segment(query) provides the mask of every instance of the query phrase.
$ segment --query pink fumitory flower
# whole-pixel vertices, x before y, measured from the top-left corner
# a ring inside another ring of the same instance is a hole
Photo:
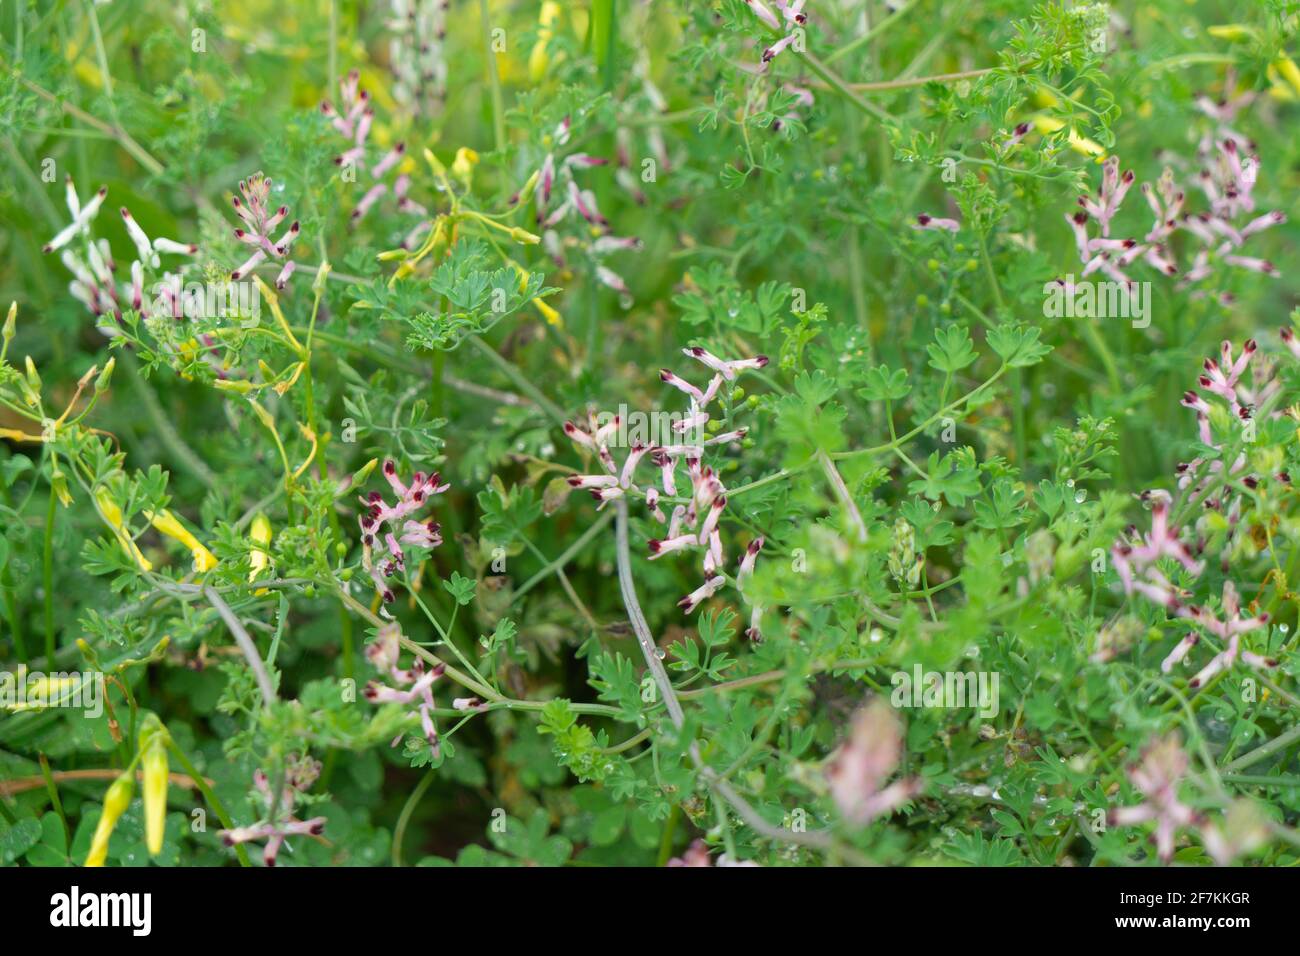
[[[1206,632],[1222,640],[1225,646],[1189,681],[1192,687],[1200,686],[1219,673],[1232,667],[1238,661],[1255,668],[1274,668],[1278,662],[1242,648],[1240,635],[1267,625],[1268,613],[1243,618],[1238,590],[1232,579],[1225,580],[1222,593],[1222,619],[1201,605],[1189,604],[1155,565],[1162,557],[1176,560],[1190,574],[1199,578],[1206,564],[1197,558],[1170,523],[1171,494],[1162,490],[1152,490],[1141,497],[1152,506],[1152,530],[1140,538],[1133,529],[1116,542],[1111,554],[1126,595],[1138,592],[1173,615],[1191,622],[1195,626],[1177,643],[1160,664],[1166,674],[1185,659]],[[1255,414],[1256,403],[1271,399],[1279,386],[1267,372],[1254,374],[1265,379],[1265,385],[1256,392],[1248,390],[1241,380],[1259,351],[1255,340],[1249,340],[1235,357],[1231,342],[1223,341],[1218,358],[1206,359],[1198,384],[1201,389],[1224,400],[1233,419],[1247,421]],[[1259,486],[1259,478],[1245,473],[1247,461],[1243,452],[1229,465],[1220,454],[1207,463],[1201,458],[1178,465],[1179,487],[1187,500],[1202,495],[1211,480],[1228,472],[1219,499],[1205,500],[1205,507],[1219,510],[1227,520],[1231,539],[1241,512],[1241,497]],[[1190,389],[1180,403],[1196,411],[1200,442],[1221,452],[1224,446],[1215,443],[1209,419],[1213,410],[1210,402]],[[1223,572],[1229,571],[1226,556],[1232,540],[1224,545]],[[1285,471],[1275,477],[1284,484],[1291,481]]]
[[[1275,266],[1268,260],[1243,254],[1241,248],[1250,237],[1287,220],[1281,210],[1256,215],[1253,193],[1260,163],[1257,155],[1244,156],[1237,136],[1227,136],[1210,144],[1203,144],[1200,156],[1203,166],[1196,180],[1209,205],[1208,211],[1196,212],[1185,210],[1187,196],[1167,167],[1155,183],[1143,183],[1141,189],[1155,219],[1142,239],[1112,237],[1111,224],[1135,178],[1131,170],[1120,175],[1118,158],[1113,156],[1104,163],[1102,188],[1099,197],[1084,196],[1077,200],[1082,209],[1065,217],[1073,232],[1085,276],[1099,270],[1116,282],[1131,283],[1126,269],[1138,260],[1169,276],[1180,275],[1179,289],[1189,288],[1213,276],[1219,263],[1272,276],[1279,275]],[[1179,230],[1189,234],[1201,244],[1186,269],[1180,269],[1168,244]],[[1088,226],[1095,220],[1100,235],[1090,236]],[[1194,297],[1206,294],[1198,289]]]
[[[359,73],[354,68],[340,83],[340,104],[337,109],[329,100],[321,101],[320,110],[348,144],[348,148],[334,159],[335,164],[345,171],[366,168],[367,149],[374,113],[369,92],[359,88]],[[379,160],[367,168],[367,173],[373,181],[352,211],[351,222],[358,222],[390,189],[397,198],[397,209],[401,212],[427,218],[427,210],[408,196],[412,179],[398,169],[405,156],[406,143],[399,141],[386,151]],[[423,220],[403,241],[403,246],[410,248],[419,234],[429,227]],[[386,180],[394,173],[391,186]]]
[[[807,17],[803,10],[806,0],[774,0],[775,10],[761,0],[744,0],[750,9],[764,25],[775,31],[788,31],[779,39],[772,43],[763,50],[759,69],[764,71],[774,58],[800,38],[802,29],[807,22]]]
[[[258,768],[253,775],[254,784],[266,809],[266,816],[260,824],[219,831],[219,835],[226,847],[249,842],[264,842],[263,860],[267,867],[275,866],[278,853],[287,837],[296,835],[319,837],[327,821],[324,815],[301,821],[293,816],[293,807],[319,776],[321,763],[306,756],[292,755],[287,762],[282,790],[277,801],[266,772]]]
[[[917,215],[914,228],[925,230],[943,230],[957,232],[960,228],[960,222],[954,219],[938,217],[923,213]]]
[[[656,182],[658,173],[669,171],[673,165],[668,152],[661,125],[643,122],[647,115],[660,115],[668,111],[667,101],[650,76],[648,57],[638,60],[634,69],[635,76],[641,85],[641,97],[623,98],[622,106],[630,123],[621,119],[615,132],[616,144],[615,182],[639,205],[645,205],[648,199],[641,187],[643,182]],[[650,154],[639,161],[639,170],[634,170],[633,136],[640,136]],[[650,159],[657,167],[651,175],[646,175]]]
[[[1168,492],[1161,490],[1145,492],[1143,498],[1151,503],[1151,531],[1132,544],[1122,538],[1112,548],[1112,559],[1127,595],[1137,590],[1155,602],[1171,606],[1177,603],[1173,589],[1154,566],[1160,558],[1168,557],[1178,561],[1190,574],[1199,575],[1203,569],[1203,563],[1196,561],[1187,545],[1181,541],[1177,532],[1169,523],[1169,510],[1172,499]]]
[[[116,281],[117,264],[113,258],[108,240],[93,237],[91,228],[107,196],[107,186],[102,186],[83,206],[70,175],[65,181],[65,201],[73,220],[42,248],[45,253],[60,251],[61,261],[74,277],[68,291],[96,317],[98,329],[111,338],[122,334],[117,324],[126,308],[146,317],[151,315],[154,299],[146,294],[146,272],[153,277],[161,267],[161,254],[193,256],[199,249],[196,245],[159,237],[151,240],[125,206],[119,209],[126,229],[138,255],[129,268],[129,281]],[[179,276],[164,272],[160,283],[161,297],[169,312],[179,318]]]
[[[682,351],[715,372],[703,390],[667,369],[661,370],[660,379],[689,397],[689,412],[672,426],[680,441],[655,445],[633,443],[621,464],[615,460],[609,446],[621,432],[622,420],[618,414],[602,421],[590,410],[586,429],[567,421],[563,427],[570,440],[600,461],[601,472],[571,476],[567,481],[574,488],[587,490],[602,508],[609,501],[628,496],[643,497],[652,516],[667,527],[664,536],[648,541],[651,561],[678,552],[695,552],[701,555],[702,583],[678,602],[688,615],[727,584],[720,520],[727,503],[726,489],[716,471],[703,460],[710,450],[742,439],[747,431],[742,428],[707,437],[705,426],[711,417],[707,409],[725,382],[734,380],[741,371],[765,367],[767,356],[726,361],[697,346]],[[764,539],[753,539],[739,559],[735,582],[739,588],[752,572]],[[679,494],[678,471],[684,464],[690,483],[689,495],[666,515],[660,503],[663,498],[676,498]],[[645,461],[656,468],[660,485],[643,488],[635,482],[636,470]],[[762,607],[753,604],[748,637],[761,640]]]
[[[1201,143],[1201,152],[1207,152],[1214,138],[1230,138],[1238,142],[1248,144],[1248,148],[1253,152],[1254,144],[1230,125],[1236,121],[1239,114],[1257,98],[1256,92],[1249,91],[1236,95],[1231,94],[1237,88],[1235,72],[1229,69],[1223,86],[1230,93],[1217,100],[1204,93],[1198,95],[1195,101],[1197,108],[1217,124],[1214,133],[1204,136]]]
[[[1280,383],[1272,374],[1271,366],[1251,368],[1258,349],[1256,341],[1252,338],[1244,344],[1240,354],[1234,357],[1231,343],[1225,340],[1221,345],[1219,357],[1205,359],[1197,384],[1200,389],[1225,400],[1233,422],[1248,422],[1256,415],[1256,408],[1273,398],[1280,388]],[[1211,460],[1207,468],[1201,457],[1178,465],[1179,489],[1191,487],[1191,494],[1198,494],[1212,477],[1222,474],[1226,466],[1232,479],[1252,490],[1258,483],[1257,477],[1242,473],[1246,470],[1246,455],[1242,451],[1229,465],[1221,456]],[[1222,452],[1223,444],[1215,442],[1210,420],[1212,406],[1206,399],[1189,390],[1182,395],[1181,404],[1195,411],[1197,416],[1198,436],[1201,443]],[[1247,387],[1242,380],[1247,369],[1252,369],[1255,387]],[[1206,507],[1218,508],[1222,502],[1210,499]],[[1224,493],[1234,488],[1230,483]]]
[[[669,859],[666,866],[671,867],[709,867],[714,865],[710,856],[707,845],[702,839],[695,839],[681,856]],[[724,852],[717,859],[716,866],[721,867],[756,867],[760,865],[753,861],[733,860]]]
[[[286,218],[289,210],[286,204],[272,210],[269,205],[272,181],[259,171],[238,184],[243,200],[238,196],[232,197],[232,204],[243,225],[234,230],[235,237],[241,242],[254,247],[254,253],[231,273],[231,281],[247,276],[264,261],[283,261],[283,266],[275,281],[276,289],[283,289],[294,271],[295,263],[289,257],[289,248],[300,234],[300,221],[294,220],[275,240],[270,237]]]
[[[384,462],[382,472],[399,500],[390,506],[377,490],[359,498],[366,509],[359,517],[363,548],[363,566],[374,582],[376,590],[386,605],[396,600],[387,580],[405,567],[404,545],[412,545],[432,550],[441,544],[440,526],[435,519],[417,520],[414,515],[429,503],[431,496],[444,493],[450,484],[439,484],[440,476],[435,472],[431,476],[417,470],[408,486],[398,478],[395,464],[391,459]]]
[[[1177,221],[1179,228],[1195,237],[1203,246],[1194,255],[1180,288],[1199,282],[1212,276],[1218,263],[1275,277],[1280,274],[1271,261],[1243,254],[1241,249],[1251,236],[1285,222],[1287,217],[1280,211],[1257,213],[1253,194],[1260,166],[1258,155],[1244,155],[1237,138],[1228,137],[1216,142],[1213,149],[1204,146],[1199,158],[1204,162],[1196,181],[1209,204],[1209,211],[1183,214]]]
[[[1081,275],[1085,277],[1099,271],[1128,288],[1133,282],[1125,270],[1139,259],[1166,275],[1174,275],[1178,271],[1163,242],[1167,235],[1154,230],[1141,242],[1132,238],[1119,238],[1111,236],[1111,224],[1136,178],[1131,170],[1121,173],[1119,158],[1112,155],[1103,165],[1102,184],[1099,195],[1085,194],[1078,199],[1079,210],[1064,216],[1073,233],[1080,261],[1084,264]],[[1097,223],[1099,235],[1090,237],[1088,226],[1093,220]]]
[[[393,38],[389,41],[389,67],[395,79],[392,89],[394,99],[417,115],[437,115],[445,100],[448,72],[445,51],[447,13],[451,0],[391,0],[392,14],[386,25]]]
[[[1176,733],[1153,741],[1143,749],[1139,762],[1126,770],[1131,783],[1145,799],[1140,804],[1112,809],[1108,815],[1110,824],[1116,826],[1132,826],[1149,822],[1155,822],[1155,831],[1152,837],[1160,862],[1168,863],[1173,858],[1176,832],[1179,828],[1201,826],[1206,822],[1204,816],[1178,798],[1178,788],[1188,770],[1189,760]]]
[[[572,133],[571,117],[565,117],[550,135],[552,148],[536,171],[537,178],[534,191],[536,218],[541,234],[542,246],[560,270],[568,268],[566,249],[576,248],[585,253],[592,263],[597,280],[626,298],[630,291],[621,275],[604,264],[605,257],[612,253],[625,250],[637,251],[643,247],[638,237],[622,237],[612,234],[610,223],[598,207],[595,192],[581,187],[575,176],[578,171],[608,165],[607,158],[577,152],[561,155],[559,151],[568,144]],[[576,227],[568,237],[562,237],[557,227],[566,222]],[[520,202],[521,190],[509,199],[512,206]]]
[[[923,790],[923,780],[918,777],[899,780],[886,786],[886,782],[897,769],[903,752],[903,727],[895,710],[884,697],[877,697],[853,714],[849,737],[829,760],[826,770],[831,795],[842,816],[852,824],[862,826],[881,816],[891,814],[917,796]]]
[[[364,692],[366,699],[376,704],[393,703],[416,706],[411,715],[418,715],[422,731],[434,760],[440,756],[440,742],[433,715],[436,706],[431,687],[444,673],[445,665],[439,664],[426,671],[423,661],[417,658],[409,670],[399,669],[398,662],[400,652],[399,639],[400,629],[396,623],[390,623],[381,628],[374,642],[366,648],[366,656],[375,669],[389,678],[395,687],[373,680],[367,683]],[[457,710],[477,710],[480,706],[475,699],[458,700]],[[403,734],[399,734],[390,744],[395,747],[401,742]]]

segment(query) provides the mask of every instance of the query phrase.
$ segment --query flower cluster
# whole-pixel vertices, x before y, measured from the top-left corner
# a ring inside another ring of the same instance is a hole
[[[745,0],[746,4],[763,23],[774,31],[787,31],[783,37],[765,48],[762,53],[760,69],[766,69],[773,59],[788,47],[795,43],[801,36],[801,29],[807,22],[807,16],[802,11],[806,0],[774,0],[779,15],[761,0]]]
[[[1151,741],[1143,750],[1138,762],[1125,771],[1131,783],[1145,799],[1139,804],[1112,809],[1107,817],[1112,825],[1129,826],[1154,822],[1156,827],[1152,837],[1160,862],[1169,863],[1173,856],[1177,831],[1182,827],[1198,831],[1205,848],[1217,865],[1228,866],[1238,857],[1263,845],[1268,836],[1267,824],[1249,800],[1236,800],[1228,809],[1222,826],[1209,821],[1206,815],[1180,800],[1178,790],[1186,775],[1190,762],[1178,735],[1174,733]]]
[[[903,779],[883,786],[899,765],[903,747],[903,728],[895,710],[884,698],[878,697],[854,713],[849,737],[829,760],[826,770],[831,795],[844,818],[855,825],[864,825],[879,817],[893,812],[917,796],[924,787],[920,777]]]
[[[1214,276],[1218,263],[1276,277],[1279,271],[1269,260],[1242,254],[1240,250],[1251,236],[1286,221],[1285,213],[1275,211],[1255,215],[1254,189],[1260,165],[1258,155],[1244,156],[1239,136],[1230,133],[1222,138],[1203,141],[1197,157],[1202,167],[1195,179],[1209,206],[1204,212],[1185,211],[1187,195],[1167,166],[1155,184],[1143,183],[1141,190],[1154,216],[1152,225],[1142,239],[1111,237],[1111,224],[1135,178],[1132,170],[1120,174],[1118,157],[1112,156],[1104,163],[1102,187],[1098,196],[1084,195],[1077,200],[1081,210],[1065,215],[1074,235],[1085,277],[1096,270],[1127,286],[1132,282],[1125,270],[1139,259],[1168,276],[1181,275],[1178,289],[1185,289]],[[1201,243],[1187,268],[1180,270],[1168,244],[1179,229]],[[1209,115],[1234,117],[1242,104],[1239,98]],[[1100,235],[1090,236],[1089,223],[1095,221]],[[1203,290],[1196,290],[1194,297],[1206,294]]]
[[[1189,761],[1177,734],[1154,740],[1143,749],[1139,762],[1126,770],[1130,782],[1146,799],[1140,804],[1112,809],[1108,815],[1110,825],[1129,826],[1153,821],[1157,824],[1153,836],[1159,859],[1167,864],[1173,857],[1175,832],[1179,827],[1199,826],[1205,822],[1203,816],[1178,798],[1178,787],[1188,768]]]
[[[445,672],[445,665],[440,664],[426,671],[423,661],[417,658],[409,670],[399,669],[398,664],[400,652],[398,625],[390,624],[380,629],[375,641],[366,648],[367,659],[377,671],[388,676],[396,686],[390,686],[374,680],[367,683],[364,692],[366,699],[376,704],[393,703],[416,706],[423,733],[434,759],[440,757],[440,740],[432,714],[436,706],[431,687]],[[480,706],[474,698],[457,700],[456,710],[473,710]],[[396,747],[403,737],[400,733],[391,743]]]
[[[340,83],[340,105],[338,109],[328,100],[322,101],[320,108],[323,115],[331,120],[333,127],[345,138],[350,146],[333,160],[345,173],[350,180],[354,180],[356,169],[365,166],[369,137],[374,118],[370,94],[359,86],[359,73],[354,68]],[[351,213],[352,223],[361,220],[390,187],[385,178],[391,173],[397,173],[391,188],[398,200],[397,207],[400,212],[426,217],[428,211],[409,197],[411,177],[400,171],[399,167],[405,156],[406,144],[399,140],[368,171],[373,182]],[[408,236],[404,245],[409,245],[415,236]]]
[[[1119,158],[1113,155],[1103,164],[1103,179],[1099,196],[1087,194],[1078,198],[1080,210],[1065,216],[1073,232],[1080,260],[1084,265],[1082,277],[1099,271],[1128,288],[1133,281],[1124,270],[1139,259],[1166,275],[1175,275],[1178,271],[1164,243],[1168,236],[1168,231],[1153,229],[1143,242],[1130,238],[1111,237],[1111,224],[1135,179],[1132,169],[1120,174]],[[1092,220],[1097,223],[1099,235],[1090,237],[1089,224]],[[1151,191],[1144,185],[1144,192],[1152,199]]]
[[[615,461],[609,447],[619,431],[621,420],[617,414],[602,424],[591,411],[587,430],[566,421],[564,431],[579,447],[598,456],[603,472],[569,477],[571,487],[588,490],[602,506],[609,501],[629,495],[643,496],[652,516],[667,527],[665,535],[648,543],[651,560],[682,551],[701,551],[702,584],[678,602],[688,615],[726,583],[724,551],[719,526],[727,502],[726,489],[715,470],[703,462],[708,449],[741,440],[747,432],[742,428],[705,438],[705,427],[711,418],[707,409],[725,382],[733,381],[741,370],[762,368],[769,362],[766,356],[726,362],[697,346],[682,351],[716,373],[703,390],[664,368],[659,375],[664,382],[690,397],[689,413],[673,423],[672,429],[682,441],[670,444],[633,443],[621,466]],[[752,572],[764,539],[755,538],[740,558],[735,581],[739,587]],[[684,463],[690,483],[690,494],[666,515],[660,505],[661,498],[678,497],[678,470]],[[644,459],[659,470],[660,484],[643,489],[635,483],[635,471]],[[760,640],[761,607],[753,606],[748,637]]]
[[[294,270],[296,264],[288,257],[289,247],[300,234],[300,223],[296,219],[277,239],[271,240],[271,234],[288,215],[288,206],[282,205],[272,211],[268,205],[273,182],[259,171],[238,184],[243,199],[232,197],[233,207],[246,228],[236,228],[233,233],[239,241],[256,248],[252,255],[231,273],[232,281],[248,275],[260,264],[268,259],[284,263],[275,283],[277,289],[283,290]]]
[[[120,212],[138,255],[129,268],[130,281],[119,285],[115,276],[117,268],[107,239],[92,237],[91,228],[107,195],[107,186],[102,186],[83,206],[70,175],[65,182],[65,199],[73,220],[42,248],[45,253],[61,250],[61,260],[75,278],[69,285],[69,292],[96,317],[98,327],[111,338],[122,334],[116,323],[122,318],[124,304],[146,318],[152,313],[154,302],[145,295],[146,269],[151,275],[161,267],[161,254],[195,255],[199,246],[160,237],[151,240],[126,207],[121,207]],[[160,299],[166,311],[180,317],[179,277],[165,272],[160,285]],[[81,242],[79,249],[72,244],[79,238]]]
[[[266,806],[266,816],[262,822],[251,826],[219,831],[219,835],[227,847],[252,841],[265,841],[263,857],[266,867],[275,866],[279,851],[287,837],[298,835],[319,837],[327,821],[325,817],[320,816],[305,820],[296,819],[293,814],[294,806],[320,775],[321,763],[307,756],[291,755],[286,765],[283,787],[278,797],[274,794],[267,774],[261,769],[256,770],[253,777],[255,787]]]
[[[1239,592],[1231,579],[1224,582],[1221,601],[1222,619],[1203,606],[1184,603],[1184,595],[1166,578],[1156,564],[1164,557],[1178,562],[1190,575],[1199,578],[1205,567],[1171,523],[1172,496],[1164,490],[1150,490],[1141,496],[1151,508],[1151,531],[1141,536],[1132,527],[1116,543],[1112,551],[1113,562],[1126,594],[1139,593],[1177,617],[1190,621],[1196,627],[1178,642],[1161,663],[1162,672],[1168,673],[1186,657],[1205,631],[1224,641],[1224,647],[1188,683],[1196,688],[1239,661],[1253,668],[1273,668],[1277,662],[1240,647],[1240,635],[1267,625],[1268,613],[1242,618]],[[1220,453],[1207,464],[1200,458],[1178,465],[1179,488],[1188,497],[1208,494],[1209,481],[1224,478],[1218,499],[1206,499],[1204,507],[1221,511],[1234,528],[1241,508],[1240,492],[1257,488],[1258,478],[1246,473],[1245,453],[1229,464]],[[1219,359],[1206,359],[1198,384],[1203,390],[1224,399],[1234,420],[1248,420],[1253,413],[1253,400],[1269,394],[1276,383],[1268,382],[1258,395],[1247,390],[1240,382],[1257,351],[1255,340],[1249,340],[1235,359],[1230,341],[1222,343]],[[1221,450],[1214,442],[1210,421],[1212,408],[1206,400],[1190,390],[1182,397],[1182,404],[1196,411],[1201,444]]]
[[[429,549],[437,548],[442,542],[439,523],[433,519],[418,521],[412,516],[428,503],[430,496],[443,493],[450,488],[449,484],[439,484],[440,476],[436,472],[429,475],[417,470],[408,486],[397,476],[395,463],[391,459],[384,462],[382,472],[399,500],[393,505],[387,504],[379,491],[371,492],[360,499],[367,509],[359,516],[363,548],[363,567],[371,577],[384,603],[391,603],[396,599],[387,579],[406,567],[403,546],[407,544]],[[377,558],[375,552],[380,543],[387,552]]]
[[[389,44],[389,66],[395,78],[392,90],[394,99],[418,115],[435,115],[440,111],[446,95],[448,73],[444,47],[447,33],[446,21],[450,0],[391,0],[392,14],[386,25],[393,35]]]
[[[668,105],[662,93],[650,77],[650,69],[646,58],[637,61],[634,72],[641,85],[641,96],[626,113],[628,118],[643,121],[636,123],[620,123],[615,132],[616,148],[615,181],[638,205],[645,205],[647,198],[640,185],[645,181],[655,181],[659,173],[667,172],[672,165],[661,127],[656,123],[643,123],[646,114],[657,115],[666,113]],[[642,137],[650,155],[642,160],[640,177],[633,170],[633,147],[635,134]],[[655,166],[653,174],[647,175],[647,163],[652,159]]]
[[[603,263],[605,256],[621,250],[639,250],[642,245],[640,238],[615,236],[611,233],[609,220],[602,214],[591,190],[581,188],[575,177],[575,171],[609,164],[609,159],[584,153],[573,153],[560,157],[557,151],[568,143],[572,132],[571,120],[567,116],[551,134],[552,148],[529,182],[535,183],[536,219],[542,231],[542,245],[560,270],[568,270],[565,249],[575,245],[584,250],[592,262],[595,275],[599,282],[624,296],[630,295],[623,277]],[[575,217],[582,223],[579,233],[568,240],[562,238],[556,227],[566,220],[573,221]],[[511,205],[519,202],[525,189],[511,197]]]

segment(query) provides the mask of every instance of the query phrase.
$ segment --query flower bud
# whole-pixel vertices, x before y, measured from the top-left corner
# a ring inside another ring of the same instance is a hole
[[[97,394],[102,393],[108,389],[115,366],[115,357],[111,357],[103,369],[99,374],[95,381],[94,388]]]
[[[118,820],[130,804],[134,790],[134,775],[129,771],[115,779],[106,792],[102,812],[92,839],[91,846],[84,863],[85,867],[98,867],[103,866],[108,850],[109,840]]]
[[[149,713],[143,722],[139,737],[143,775],[143,798],[147,849],[154,856],[161,852],[163,843],[169,773],[167,750],[169,734],[156,716]]]

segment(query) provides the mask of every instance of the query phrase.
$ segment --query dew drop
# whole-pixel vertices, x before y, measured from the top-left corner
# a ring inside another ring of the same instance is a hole
[[[655,653],[656,657],[661,660],[666,659],[666,651],[661,648],[656,648]]]
[[[1080,489],[1076,491],[1074,498],[1076,503],[1082,503],[1086,500],[1087,494],[1086,490]]]

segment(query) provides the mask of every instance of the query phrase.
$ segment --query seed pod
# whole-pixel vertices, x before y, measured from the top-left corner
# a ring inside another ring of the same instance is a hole
[[[92,839],[91,846],[84,863],[85,867],[98,867],[103,866],[107,854],[110,838],[118,820],[130,804],[134,790],[134,774],[129,771],[115,779],[106,792],[102,812]]]

